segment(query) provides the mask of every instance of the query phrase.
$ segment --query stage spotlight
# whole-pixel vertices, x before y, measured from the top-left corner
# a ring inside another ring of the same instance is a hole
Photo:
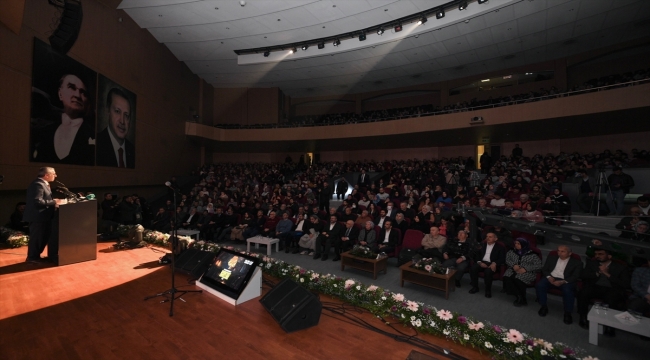
[[[302,45],[301,49],[304,51],[308,49],[309,47],[309,45],[305,44],[303,45]]]
[[[466,9],[468,5],[467,6],[467,1],[463,1],[459,3],[459,5],[458,9],[461,11]]]
[[[268,57],[270,55],[270,51],[266,50],[264,53],[264,57]]]
[[[488,0],[478,0],[478,4],[483,4],[488,2]]]
[[[395,32],[399,32],[402,31],[402,24],[399,24],[395,26],[394,29]]]
[[[297,48],[293,47],[290,51],[292,52],[290,53],[296,53],[297,52]]]
[[[341,40],[338,39],[334,40],[333,45],[334,46],[338,46],[340,45],[340,41]]]
[[[424,16],[416,23],[419,25],[421,25],[427,22],[428,20],[426,16]]]
[[[443,8],[441,8],[436,11],[436,18],[439,19],[444,18],[445,16],[445,12]]]
[[[363,32],[359,35],[359,41],[365,41],[366,39],[366,34],[367,33]]]
[[[377,31],[377,35],[382,35],[384,33],[384,29],[383,28],[379,28]]]
[[[325,46],[324,42],[321,42],[317,44],[318,49],[323,49]]]

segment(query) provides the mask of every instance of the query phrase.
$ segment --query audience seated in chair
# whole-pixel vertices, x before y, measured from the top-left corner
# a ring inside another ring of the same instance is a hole
[[[485,292],[485,297],[490,298],[492,297],[491,291],[493,278],[496,273],[498,275],[499,267],[505,264],[505,247],[497,243],[498,238],[496,234],[491,232],[486,235],[486,240],[481,245],[481,249],[477,252],[476,261],[470,270],[471,282],[472,287],[469,292],[471,294],[477,293],[479,289],[478,283],[479,273],[484,272]]]
[[[538,301],[541,307],[537,313],[542,317],[546,316],[548,312],[547,299],[547,293],[550,288],[560,289],[562,292],[564,307],[564,324],[572,324],[572,314],[574,306],[577,284],[584,266],[578,256],[574,257],[569,247],[565,245],[559,245],[557,252],[551,252],[545,262],[542,272],[543,277],[536,285],[536,290]]]
[[[514,306],[518,307],[527,305],[526,292],[527,287],[532,284],[536,279],[536,275],[542,268],[542,262],[540,257],[531,249],[528,241],[523,238],[517,238],[514,242],[514,249],[509,250],[506,255],[506,261],[507,269],[503,276],[504,287],[507,294],[515,296]]]

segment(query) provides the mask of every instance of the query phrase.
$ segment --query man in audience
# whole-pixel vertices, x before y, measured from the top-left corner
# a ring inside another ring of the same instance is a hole
[[[612,196],[607,196],[606,199],[609,210],[611,214],[619,215],[623,215],[624,211],[624,202],[625,196],[635,184],[633,178],[629,175],[622,172],[622,168],[618,166],[613,168],[613,173],[609,175],[607,179]]]
[[[181,226],[182,229],[194,229],[196,228],[196,224],[198,221],[199,215],[195,213],[197,212],[195,208],[191,208],[189,213],[186,215],[182,221]]]
[[[491,232],[486,235],[485,242],[482,243],[481,248],[477,253],[477,262],[471,267],[470,274],[472,287],[468,293],[473,294],[479,292],[478,280],[480,271],[484,273],[485,293],[485,297],[490,298],[492,297],[491,290],[493,275],[499,271],[499,267],[505,263],[505,248],[502,246],[496,243],[498,239],[496,234]]]
[[[409,225],[407,221],[405,221],[404,216],[402,213],[397,213],[395,217],[395,220],[393,224],[393,227],[400,230],[400,233],[403,238],[405,234],[408,229]]]
[[[588,260],[581,276],[583,282],[583,286],[577,297],[577,301],[578,313],[580,317],[579,324],[583,328],[588,329],[587,315],[590,301],[596,298],[601,299],[612,308],[618,310],[625,310],[626,290],[630,284],[630,280],[628,270],[626,265],[612,261],[612,255],[608,250],[600,249],[595,249],[594,260]],[[610,327],[606,327],[604,334],[614,336],[614,329]]]
[[[319,204],[319,208],[326,211],[329,207],[330,201],[332,197],[332,190],[329,185],[327,181],[323,182],[322,186],[317,188],[318,194]]]
[[[354,226],[354,222],[352,220],[348,220],[345,224],[345,228],[342,232],[339,241],[335,242],[335,250],[336,254],[332,261],[340,261],[340,253],[347,251],[353,247],[358,239],[359,235],[359,229]]]
[[[287,242],[287,238],[291,236],[291,231],[294,224],[289,218],[289,214],[285,211],[282,215],[282,219],[276,224],[275,231],[275,237],[280,239],[280,248],[288,247]]]
[[[421,255],[426,258],[437,258],[442,264],[443,258],[443,253],[447,242],[447,238],[439,234],[439,228],[436,226],[432,226],[430,229],[430,233],[425,235],[422,239],[421,244],[422,246]]]
[[[369,214],[367,210],[363,210],[361,213],[361,215],[357,218],[355,222],[363,227],[369,221],[373,221],[372,217]]]
[[[102,211],[102,230],[105,232],[111,232],[115,230],[119,224],[119,223],[115,221],[117,217],[117,206],[113,197],[111,193],[106,193],[103,201],[101,205]]]
[[[592,208],[593,194],[596,188],[594,179],[590,177],[585,169],[582,169],[578,171],[580,175],[579,180],[579,193],[577,199],[577,203],[580,208],[582,212],[588,213],[592,211],[591,206]]]
[[[388,254],[394,252],[395,248],[399,243],[399,236],[397,232],[392,229],[392,221],[388,219],[384,221],[384,225],[381,231],[377,240],[377,252],[382,253]]]
[[[538,301],[541,307],[538,312],[539,316],[545,317],[548,313],[547,300],[547,291],[552,288],[560,289],[563,295],[564,311],[564,324],[572,324],[572,315],[575,299],[576,285],[583,268],[582,262],[578,259],[571,256],[571,249],[565,245],[558,246],[557,254],[549,255],[546,260],[542,272],[543,277],[536,285],[536,290]]]
[[[339,220],[342,222],[346,222],[350,220],[354,221],[352,222],[356,221],[357,217],[357,215],[353,213],[352,212],[352,208],[350,207],[346,207],[344,211],[344,213],[340,218]]]
[[[323,261],[327,260],[332,244],[337,242],[341,235],[343,229],[336,216],[331,215],[329,224],[321,232],[317,238],[315,244],[315,253],[312,259],[316,259],[320,258]]]
[[[447,242],[443,256],[444,261],[443,264],[444,267],[452,267],[456,269],[456,272],[454,276],[456,287],[461,287],[461,280],[469,264],[470,259],[472,259],[477,250],[477,244],[472,240],[468,239],[468,233],[464,230],[459,230],[456,239]]]
[[[269,216],[266,220],[263,226],[261,233],[262,236],[271,237],[275,237],[275,233],[276,227],[280,219],[276,216],[276,212],[275,211],[271,211]]]
[[[409,208],[407,202],[401,202],[400,205],[400,210],[396,211],[399,213],[403,214],[405,219],[409,219],[412,221],[415,216],[415,213],[413,209]]]
[[[392,202],[388,202],[386,208],[386,217],[388,217],[390,219],[395,219],[395,215],[397,214],[397,210],[395,209],[394,208],[394,203]]]
[[[369,187],[371,183],[370,176],[367,174],[365,169],[362,169],[358,179],[357,184],[360,186],[358,187],[363,187],[367,188]]]
[[[302,251],[299,253],[302,255],[308,255],[313,256],[317,237],[323,231],[323,227],[320,222],[320,219],[315,215],[311,215],[309,219],[310,221],[303,227],[303,231],[304,235],[300,238],[299,243],[299,247]]]
[[[632,275],[631,285],[633,293],[629,301],[628,308],[642,314],[650,312],[650,259],[647,259],[647,263],[645,267],[637,267],[634,271]]]
[[[157,214],[155,215],[151,225],[152,229],[157,231],[164,232],[169,232],[170,226],[170,221],[168,213],[164,207],[160,207]]]
[[[637,205],[640,210],[641,213],[646,216],[650,215],[650,199],[646,196],[641,196],[637,198]]]
[[[383,227],[384,223],[386,220],[390,220],[386,215],[386,210],[382,210],[384,209],[380,210],[380,213],[374,222],[378,225],[377,226]]]

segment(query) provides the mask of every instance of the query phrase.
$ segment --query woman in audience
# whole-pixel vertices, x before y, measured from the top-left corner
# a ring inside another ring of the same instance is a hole
[[[245,240],[244,235],[243,237],[243,232],[250,227],[254,226],[255,220],[251,216],[250,212],[245,212],[240,224],[234,227],[231,231],[231,240]]]
[[[443,215],[440,220],[440,222],[439,227],[438,225],[440,235],[450,238],[455,234],[456,234],[455,227],[452,221],[450,220],[451,216],[449,215]]]
[[[517,238],[514,242],[514,249],[511,249],[506,255],[506,261],[507,269],[503,276],[504,287],[507,293],[515,296],[514,306],[518,307],[527,305],[526,292],[527,287],[533,283],[536,279],[536,275],[542,268],[542,263],[540,257],[529,248],[529,244],[527,240],[523,238]]]
[[[560,188],[555,187],[551,189],[553,189],[553,193],[550,197],[553,203],[556,207],[556,211],[559,216],[563,216],[567,215],[570,209],[570,199],[566,196],[562,194]]]
[[[424,234],[429,232],[430,227],[426,221],[421,220],[419,215],[416,215],[413,220],[410,224],[409,229],[412,229],[420,231]]]
[[[527,220],[533,222],[539,223],[544,222],[544,215],[539,211],[534,209],[533,204],[529,203],[527,203],[525,209],[522,214],[522,218]]]
[[[369,206],[370,202],[367,197],[368,196],[363,195],[358,203],[358,205],[359,205],[363,206],[367,208]]]
[[[440,196],[437,198],[435,202],[437,203],[442,202],[446,204],[448,204],[452,203],[452,198],[447,195],[447,191],[442,191]]]

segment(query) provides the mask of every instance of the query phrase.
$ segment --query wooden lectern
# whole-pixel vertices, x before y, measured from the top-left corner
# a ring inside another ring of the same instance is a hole
[[[58,266],[97,259],[97,202],[94,200],[80,202],[64,204],[60,205],[57,213],[58,219],[58,229],[52,229],[58,233]],[[56,244],[51,244],[48,246],[56,246]]]

